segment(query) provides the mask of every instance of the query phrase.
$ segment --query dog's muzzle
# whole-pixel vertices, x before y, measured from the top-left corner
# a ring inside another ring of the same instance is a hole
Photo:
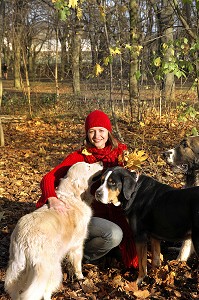
[[[97,201],[101,201],[102,197],[103,199],[103,194],[102,190],[97,189],[95,193],[95,197]]]
[[[173,164],[174,163],[175,149],[171,149],[169,150],[164,152],[163,155],[164,159],[168,162],[167,163]]]

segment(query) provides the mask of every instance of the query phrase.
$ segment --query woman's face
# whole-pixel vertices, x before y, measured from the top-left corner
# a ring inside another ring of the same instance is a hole
[[[89,129],[87,134],[88,136],[89,142],[96,147],[96,148],[101,149],[105,147],[106,143],[108,140],[108,130],[106,128],[102,127],[94,127]]]

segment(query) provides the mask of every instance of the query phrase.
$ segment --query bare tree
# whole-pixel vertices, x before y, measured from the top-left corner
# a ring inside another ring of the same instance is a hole
[[[174,22],[173,9],[168,0],[163,0],[162,2],[161,15],[161,20],[162,36],[161,34],[162,45],[163,61],[165,68],[164,80],[163,89],[163,94],[166,102],[175,100],[175,88],[174,73],[170,67],[170,66],[173,62],[174,65],[175,54],[174,56],[173,35],[173,26]]]
[[[1,57],[2,49],[4,34],[4,26],[5,8],[5,4],[4,0],[1,0],[0,3],[0,107],[1,109],[2,101],[2,96],[3,92],[2,83],[2,62]],[[0,117],[0,146],[4,146],[4,134],[1,119],[1,115]]]
[[[74,22],[74,26],[72,34],[72,43],[71,48],[72,64],[73,82],[73,90],[75,95],[79,95],[81,90],[80,83],[80,58],[81,44],[82,26],[82,25],[80,21],[75,15]]]
[[[131,45],[130,52],[130,65],[129,78],[129,82],[130,102],[131,116],[132,120],[135,115],[135,111],[136,106],[138,109],[139,102],[138,104],[139,99],[138,94],[138,81],[136,75],[137,75],[138,67],[138,38],[138,27],[137,29],[138,21],[138,1],[136,0],[130,0],[129,6],[130,12],[130,47]]]

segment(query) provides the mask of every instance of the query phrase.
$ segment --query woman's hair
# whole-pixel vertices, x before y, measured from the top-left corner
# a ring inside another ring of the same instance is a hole
[[[108,131],[108,140],[106,144],[106,146],[109,145],[111,145],[112,149],[117,148],[118,146],[118,142],[111,132]],[[93,146],[90,142],[87,134],[86,133],[86,137],[84,141],[83,145],[87,147],[93,147]]]

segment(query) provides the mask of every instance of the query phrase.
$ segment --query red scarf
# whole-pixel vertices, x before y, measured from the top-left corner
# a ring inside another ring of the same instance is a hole
[[[113,150],[111,145],[104,147],[106,148],[98,149],[94,147],[92,148],[88,148],[87,150],[90,155],[88,155],[88,154],[84,156],[84,161],[88,163],[93,163],[98,161],[102,161],[105,169],[109,167],[112,167],[118,165],[118,157],[125,149],[126,151],[126,145],[122,144],[119,144],[117,148],[113,148]]]

